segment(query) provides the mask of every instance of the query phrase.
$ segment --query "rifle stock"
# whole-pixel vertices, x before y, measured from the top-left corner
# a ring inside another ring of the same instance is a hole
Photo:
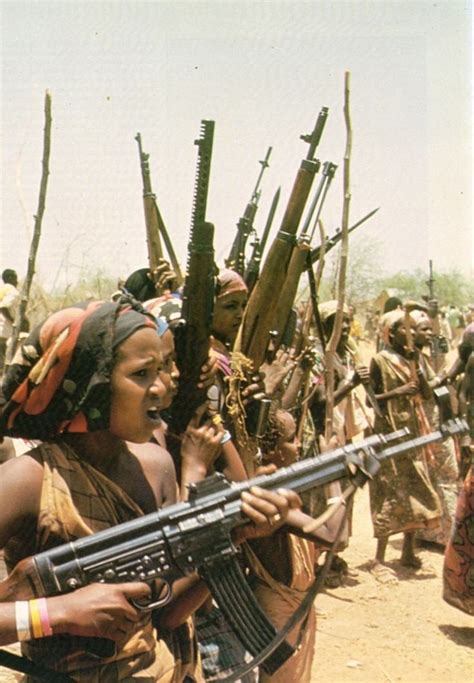
[[[147,240],[148,257],[151,274],[159,266],[160,260],[164,258],[164,255],[161,238],[165,244],[171,265],[177,277],[177,285],[181,286],[183,278],[179,264],[163,219],[156,200],[156,196],[152,190],[151,177],[149,165],[149,155],[143,151],[142,145],[141,134],[137,132],[135,139],[138,144],[143,190],[143,200]]]
[[[149,154],[144,153],[142,147],[141,134],[137,132],[135,139],[138,145],[143,189],[143,202],[145,218],[148,256],[150,271],[153,272],[158,266],[160,261],[163,257],[163,251],[161,243],[158,222],[158,208],[155,203],[155,196],[152,189],[149,165]]]
[[[313,157],[322,135],[328,112],[324,106],[319,115],[313,133],[301,138],[310,145],[307,157],[301,162],[279,231],[265,260],[260,277],[253,290],[246,308],[240,334],[241,351],[253,361],[255,370],[259,368],[264,360],[269,338],[270,331],[274,329],[274,315],[276,307],[271,305],[276,292],[282,292],[294,246],[296,242],[296,234],[315,175],[319,169],[320,163]]]

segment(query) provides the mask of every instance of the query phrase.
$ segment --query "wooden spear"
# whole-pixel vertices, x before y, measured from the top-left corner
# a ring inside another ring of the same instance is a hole
[[[333,431],[334,405],[334,359],[341,332],[343,317],[343,310],[345,295],[345,283],[348,255],[348,243],[349,209],[351,197],[350,188],[350,168],[352,144],[352,131],[350,115],[350,72],[345,72],[344,99],[344,116],[346,128],[346,144],[343,168],[343,191],[344,195],[341,228],[342,232],[340,257],[338,278],[337,307],[333,331],[327,346],[325,355],[326,377],[326,400],[325,423],[325,435],[327,442],[331,438]]]
[[[35,221],[34,230],[29,253],[27,272],[21,291],[20,303],[16,313],[13,328],[7,359],[7,365],[12,362],[26,315],[26,311],[32,282],[35,271],[35,265],[41,232],[42,221],[45,208],[45,202],[49,171],[50,143],[52,118],[51,115],[51,96],[47,90],[45,96],[45,121],[43,143],[42,175],[41,180],[37,213],[34,217]]]

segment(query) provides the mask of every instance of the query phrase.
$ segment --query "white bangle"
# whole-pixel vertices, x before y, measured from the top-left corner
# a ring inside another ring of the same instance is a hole
[[[345,504],[346,502],[345,497],[341,495],[339,496],[335,496],[328,499],[327,499],[326,503],[328,506],[334,504],[341,502],[341,503]]]
[[[16,624],[17,636],[19,641],[23,641],[30,640],[31,636],[29,612],[29,605],[28,601],[16,601],[15,604]]]
[[[231,433],[227,430],[225,430],[222,435],[220,444],[223,445],[232,439],[232,437]]]

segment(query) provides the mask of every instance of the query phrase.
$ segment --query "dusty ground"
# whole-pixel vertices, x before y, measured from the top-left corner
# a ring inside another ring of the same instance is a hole
[[[315,605],[328,614],[318,620],[317,652],[313,670],[313,681],[324,682],[379,683],[400,681],[404,683],[454,683],[472,680],[474,669],[474,619],[450,606],[441,599],[443,554],[430,550],[419,550],[421,558],[432,567],[432,571],[411,572],[399,567],[397,562],[401,548],[401,537],[395,536],[388,546],[387,559],[390,566],[396,571],[399,581],[397,586],[380,585],[365,567],[368,558],[372,557],[375,548],[369,514],[368,491],[359,492],[354,511],[354,535],[344,557],[358,573],[357,577],[348,581],[352,584],[320,594]]]

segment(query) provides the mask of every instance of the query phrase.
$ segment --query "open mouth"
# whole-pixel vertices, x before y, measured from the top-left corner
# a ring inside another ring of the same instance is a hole
[[[161,422],[161,418],[159,410],[157,407],[152,407],[147,410],[147,415],[150,420],[158,424]]]

